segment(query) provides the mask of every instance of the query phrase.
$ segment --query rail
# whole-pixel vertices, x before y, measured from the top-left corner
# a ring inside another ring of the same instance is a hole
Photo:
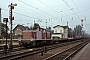
[[[4,58],[10,58],[10,59],[18,59],[26,56],[29,56],[29,55],[37,54],[37,53],[40,53],[43,52],[43,49],[40,48],[40,49],[37,50],[32,50],[32,51],[22,52],[22,53],[12,54],[12,55],[2,56],[2,57],[0,57],[0,59],[4,59]],[[50,50],[58,47],[57,46],[51,47],[52,48],[48,47],[46,50]],[[61,46],[64,45],[65,46],[64,42]],[[71,43],[71,42],[66,44],[66,45]],[[60,46],[58,46],[59,48]],[[12,58],[10,58],[11,56]],[[72,43],[73,43],[73,42]]]
[[[59,52],[55,54],[44,59],[44,60],[48,60],[55,57],[56,56],[61,54],[71,49],[72,49],[77,46],[82,45],[80,44],[75,46],[74,46],[67,49],[61,52]],[[83,44],[83,43],[82,42],[82,44]],[[67,57],[68,59],[68,56]],[[66,58],[65,57],[65,59],[66,59]]]
[[[73,52],[63,59],[64,60],[71,59],[72,56],[77,52],[83,48],[86,44],[85,44]]]

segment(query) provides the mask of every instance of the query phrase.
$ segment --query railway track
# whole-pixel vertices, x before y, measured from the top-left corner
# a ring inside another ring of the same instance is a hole
[[[26,48],[22,47],[18,46],[20,45],[14,45],[13,48],[14,49],[9,52],[11,52],[23,50]],[[1,48],[0,53],[1,54],[3,54],[4,53],[3,46],[0,46],[0,50]],[[60,45],[59,43],[58,46],[56,48],[59,46],[63,46],[67,44],[63,43]],[[72,43],[79,42],[77,41],[73,41]],[[7,54],[9,51],[9,49],[7,49]],[[49,47],[48,45],[47,47]],[[69,44],[70,44],[70,43],[69,42]],[[54,46],[54,48],[55,48],[55,47]]]
[[[21,47],[19,45],[13,45],[13,48]],[[4,47],[2,46],[0,46],[0,51],[3,50]]]
[[[24,57],[32,55],[39,53],[44,52],[43,47],[42,48],[34,49],[35,50],[29,49],[25,51],[20,51],[19,53],[17,52],[13,54],[8,55],[0,57],[0,59],[5,60],[5,59],[8,60],[18,59]],[[46,51],[50,50],[63,46],[71,44],[78,42],[79,41],[74,41],[72,42],[63,43],[61,44],[53,45],[53,47],[51,46],[46,46]]]
[[[82,48],[88,43],[89,43],[89,41],[85,42],[87,41],[84,42],[80,44],[67,49],[61,52],[59,52],[55,54],[44,59],[45,60],[71,60],[71,57],[78,51]]]
[[[20,45],[15,45],[12,50],[7,49],[7,53],[11,52],[20,51],[26,49],[23,47],[18,46]],[[4,54],[5,52],[3,48],[3,47],[4,46],[0,46],[1,47],[2,47],[1,51],[0,49],[0,54]]]

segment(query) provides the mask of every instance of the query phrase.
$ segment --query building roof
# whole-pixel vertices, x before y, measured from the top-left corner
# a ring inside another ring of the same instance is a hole
[[[24,26],[19,24],[12,30],[14,30],[19,26],[23,31],[29,28],[28,26]]]
[[[58,25],[56,26],[55,26],[52,28],[59,27],[57,26],[62,27],[65,29],[69,27],[68,26],[64,26]]]

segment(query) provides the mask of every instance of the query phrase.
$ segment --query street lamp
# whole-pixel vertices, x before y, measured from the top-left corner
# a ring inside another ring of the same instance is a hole
[[[7,26],[8,18],[4,18],[3,21],[4,22],[6,22],[6,46],[4,47],[5,49],[5,55],[7,51]]]
[[[12,42],[12,20],[14,20],[14,17],[12,17],[12,9],[14,9],[14,6],[17,6],[17,4],[14,4],[10,3],[12,4],[8,5],[10,8],[9,14],[10,14],[9,16],[11,27],[10,35],[11,33],[10,38],[11,38],[10,43],[10,49],[13,49]]]

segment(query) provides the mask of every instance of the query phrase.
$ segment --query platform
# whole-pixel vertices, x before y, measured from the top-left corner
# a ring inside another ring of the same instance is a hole
[[[74,56],[71,60],[90,60],[90,41],[83,49]]]

